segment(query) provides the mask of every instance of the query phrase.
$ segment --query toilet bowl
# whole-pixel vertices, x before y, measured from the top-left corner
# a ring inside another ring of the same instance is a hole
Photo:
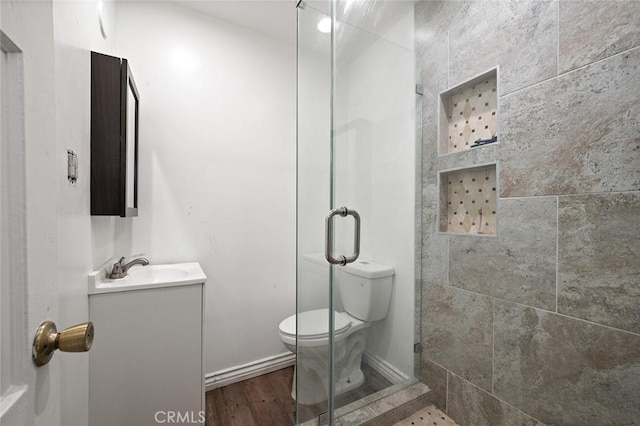
[[[345,312],[334,312],[334,358],[335,394],[339,395],[356,388],[365,381],[361,368],[362,355],[366,345],[366,330],[372,322],[384,319],[387,315],[390,303],[394,269],[388,266],[362,260],[340,268],[336,271],[336,282]],[[298,402],[304,404],[316,404],[327,400],[330,387],[329,378],[329,309],[323,308],[303,312],[286,318],[279,324],[279,335],[286,348],[297,354],[296,368],[292,390],[292,397]],[[318,267],[317,262],[306,262],[305,267]],[[308,260],[317,258],[317,256],[304,256]],[[319,266],[326,268],[327,264]]]

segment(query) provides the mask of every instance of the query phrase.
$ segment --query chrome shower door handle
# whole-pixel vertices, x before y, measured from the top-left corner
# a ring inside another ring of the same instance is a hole
[[[358,259],[360,251],[360,225],[361,221],[360,216],[357,211],[348,209],[347,207],[340,207],[342,208],[333,209],[329,211],[325,219],[325,259],[331,264],[345,265],[353,262]],[[339,215],[342,217],[352,216],[355,222],[354,233],[354,251],[352,255],[348,257],[342,255],[335,258],[331,252],[333,245],[333,217]]]

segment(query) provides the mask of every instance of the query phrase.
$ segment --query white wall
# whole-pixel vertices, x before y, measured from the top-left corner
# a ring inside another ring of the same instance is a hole
[[[398,3],[398,19],[390,28],[384,38],[377,41],[359,57],[354,62],[349,70],[351,100],[357,100],[355,105],[351,105],[351,113],[375,119],[377,123],[372,134],[373,193],[372,200],[372,227],[375,236],[369,249],[372,259],[378,259],[395,267],[394,290],[388,319],[372,326],[367,346],[367,351],[388,362],[409,377],[413,376],[414,368],[413,346],[415,321],[414,308],[415,284],[415,150],[415,57],[413,51],[413,38],[414,8],[411,2]],[[402,40],[400,46],[411,46],[411,50],[386,41],[390,39],[396,43]]]
[[[27,155],[28,254],[30,289],[29,309],[34,315],[28,327],[34,330],[41,320],[52,319],[62,328],[87,319],[86,274],[113,256],[146,253],[154,263],[199,260],[209,278],[207,296],[207,369],[209,373],[284,352],[277,334],[279,320],[295,312],[295,46],[197,13],[172,3],[120,3],[117,8],[117,28],[113,4],[105,3],[107,41],[100,38],[95,2],[19,2],[2,18],[3,26],[25,51],[25,88]],[[129,57],[141,94],[140,217],[132,219],[90,217],[89,213],[90,107],[90,49]],[[32,407],[43,424],[83,425],[87,423],[87,354],[58,354],[49,366],[37,371],[37,394]],[[409,364],[394,353],[397,341],[412,342],[412,324],[394,315],[382,331],[393,340],[380,340],[382,347],[370,347],[403,370]],[[405,247],[392,244],[386,254],[384,245],[367,245],[365,250],[373,259],[393,264],[403,277],[405,268],[393,255],[412,260]],[[374,169],[382,185],[407,162],[394,184],[386,188],[393,193],[414,165],[407,157]],[[77,150],[80,161],[80,181],[71,187],[66,180],[66,148]],[[396,291],[393,310],[414,305]],[[393,219],[411,225],[413,216],[401,209]],[[395,151],[377,153],[379,161]],[[363,67],[371,60],[362,55]]]
[[[404,2],[396,4],[381,4],[396,20],[388,21],[382,34],[372,35],[373,21],[355,20],[354,25],[364,25],[365,30],[343,23],[340,27],[340,47],[337,62],[335,112],[336,135],[334,160],[335,168],[334,190],[336,206],[345,206],[358,210],[362,218],[361,258],[395,267],[395,278],[390,310],[386,319],[376,323],[368,330],[367,352],[408,376],[413,376],[414,305],[415,123],[415,92],[414,55],[411,50],[400,46],[413,46],[413,3]],[[299,38],[303,46],[300,58],[299,144],[298,203],[299,220],[298,247],[300,254],[324,252],[324,217],[329,208],[330,108],[330,34],[320,34],[315,28],[321,15],[309,8],[299,15],[301,19]],[[308,263],[301,256],[299,264],[298,306],[305,310],[327,307],[329,268]],[[353,225],[351,220],[336,218],[336,253],[349,255],[353,249]],[[335,299],[337,310],[344,309],[338,294]],[[351,10],[357,16],[358,9]]]
[[[307,7],[298,14],[299,26],[298,40],[300,44],[300,50],[298,54],[298,120],[297,131],[298,135],[297,154],[298,165],[297,184],[297,222],[298,276],[297,303],[299,312],[329,307],[329,286],[330,268],[328,263],[322,260],[325,242],[324,218],[331,207],[329,193],[331,176],[330,171],[331,103],[331,34],[322,34],[317,29],[317,23],[325,16]],[[306,254],[318,254],[322,263],[318,264],[308,262],[305,258]]]
[[[207,373],[214,372],[283,352],[276,325],[295,310],[295,108],[295,47],[173,4],[155,3],[123,3],[118,5],[118,54],[130,59],[142,96],[140,217],[124,224],[117,242],[117,253],[147,253],[154,263],[199,260],[209,277],[207,304]],[[345,118],[352,122],[368,121],[374,125],[353,151],[338,156],[350,163],[352,174],[346,177],[363,208],[364,224],[370,231],[363,239],[363,256],[396,267],[394,294],[388,319],[372,327],[368,350],[410,376],[413,372],[414,224],[414,96],[413,55],[406,50],[378,38],[340,72],[350,103]],[[327,51],[304,52],[303,71],[307,79],[299,82],[306,92],[300,130],[308,129],[307,160],[299,190],[302,206],[321,204],[319,221],[301,211],[300,232],[307,238],[299,240],[301,253],[322,251],[322,221],[328,202],[313,195],[327,194],[328,132],[328,68],[322,68]],[[409,3],[387,32],[409,46],[413,36],[413,9]],[[326,289],[303,288],[301,298],[313,306],[326,297]]]
[[[115,27],[114,22],[115,8],[113,2],[105,2],[103,13],[107,39],[103,39],[99,27],[97,1],[57,1],[53,2],[53,15],[55,50],[55,96],[56,140],[55,151],[52,155],[52,167],[43,170],[45,179],[53,179],[56,185],[57,217],[57,262],[53,276],[57,274],[60,314],[56,321],[60,329],[88,320],[87,274],[115,255],[115,224],[118,219],[107,217],[90,217],[90,121],[91,107],[90,76],[91,68],[90,51],[95,50],[109,54],[115,53]],[[60,418],[63,425],[88,425],[88,354],[57,354],[52,362],[58,365],[62,375],[60,396],[61,400]],[[79,161],[79,180],[73,185],[66,180],[66,152],[68,148],[77,152]],[[101,338],[99,327],[96,331],[96,340]],[[56,211],[49,210],[48,215]]]
[[[60,329],[87,320],[87,274],[98,263],[113,255],[114,235],[108,221],[93,221],[89,214],[90,57],[88,48],[108,46],[98,35],[96,1],[77,2],[23,1],[19,2],[3,2],[2,28],[24,52],[27,233],[28,293],[28,328],[31,332],[44,320],[54,320]],[[30,363],[30,353],[24,353],[28,371],[32,369],[35,382],[28,385],[33,389],[25,415],[26,424],[59,425],[87,425],[88,354],[56,354],[47,366],[36,368]],[[72,187],[66,181],[66,148],[74,149],[80,157],[80,181]]]
[[[393,36],[394,44],[388,41],[352,28],[344,28],[342,36],[345,41],[358,40],[352,51],[340,56],[337,61],[336,140],[336,205],[346,205],[358,210],[362,218],[362,235],[361,258],[391,266],[395,268],[394,286],[389,314],[385,320],[374,323],[368,332],[367,352],[388,363],[408,376],[413,376],[414,304],[415,285],[414,276],[415,151],[415,85],[413,52],[394,43],[403,39],[403,45],[412,45],[413,29],[413,6],[408,3],[399,3],[394,10],[398,19],[387,31]],[[346,237],[338,241],[339,250],[350,253],[353,243],[349,223],[340,233]]]
[[[117,238],[117,254],[146,253],[153,263],[199,261],[208,277],[206,308],[206,372],[210,373],[285,352],[278,336],[278,322],[295,312],[295,46],[214,18],[176,4],[156,2],[144,3],[125,2],[117,5],[118,55],[129,59],[141,95],[140,145],[139,217],[124,223]]]

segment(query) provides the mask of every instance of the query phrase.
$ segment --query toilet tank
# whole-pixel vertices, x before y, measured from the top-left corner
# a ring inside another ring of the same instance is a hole
[[[357,260],[356,262],[340,267],[337,275],[338,289],[344,308],[349,314],[361,320],[370,322],[384,319],[388,313],[391,297],[393,278],[395,272],[393,267],[364,260]]]

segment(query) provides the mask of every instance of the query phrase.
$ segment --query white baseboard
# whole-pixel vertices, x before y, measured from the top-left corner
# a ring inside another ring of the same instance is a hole
[[[377,372],[392,383],[395,384],[400,383],[408,379],[409,377],[401,371],[387,361],[379,357],[368,352],[363,352],[363,362],[366,363]]]
[[[254,361],[249,363],[207,374],[205,378],[205,390],[208,391],[235,383],[252,378],[294,365],[296,359],[295,354],[289,352],[284,353]],[[381,375],[394,384],[400,383],[410,378],[387,361],[368,352],[363,352],[363,361]]]
[[[265,358],[241,365],[210,373],[205,376],[205,390],[208,391],[231,384],[235,383],[265,374],[294,365],[296,357],[291,351],[273,356]]]

